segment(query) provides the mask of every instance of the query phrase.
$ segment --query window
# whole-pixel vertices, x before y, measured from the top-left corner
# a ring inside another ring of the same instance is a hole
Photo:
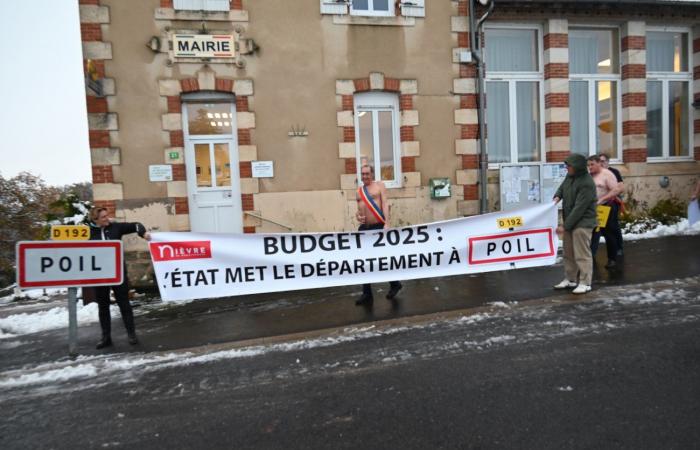
[[[393,1],[387,0],[352,0],[350,10],[352,15],[381,16],[394,16],[394,8]]]
[[[229,0],[174,0],[173,6],[175,10],[202,11],[229,11],[230,9]]]
[[[692,76],[689,70],[689,34],[687,30],[657,31],[650,29],[646,34],[647,76],[647,143],[648,159],[661,159],[689,158],[691,154],[692,130],[690,116],[691,99],[690,91]]]
[[[356,94],[354,98],[355,106],[355,127],[357,170],[358,183],[360,179],[360,166],[367,164],[373,167],[375,172],[375,179],[383,181],[387,187],[401,187],[400,164],[400,150],[398,114],[398,96],[394,94],[379,92]]]
[[[606,153],[613,159],[619,159],[620,129],[618,112],[620,109],[618,47],[618,40],[616,30],[604,29],[580,29],[572,28],[569,32],[570,78],[570,127],[572,151],[587,156],[599,153]]]
[[[487,99],[486,117],[487,129],[487,150],[490,163],[502,163],[533,162],[541,160],[543,133],[542,126],[542,79],[541,62],[539,54],[540,42],[540,33],[538,28],[487,28],[485,32],[485,64],[486,68],[485,87]]]

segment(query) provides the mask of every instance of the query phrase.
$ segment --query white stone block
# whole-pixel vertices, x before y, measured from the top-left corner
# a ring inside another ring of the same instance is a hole
[[[631,107],[623,108],[623,120],[647,121],[647,111],[646,107],[640,106]]]
[[[356,144],[351,142],[352,143],[348,143],[341,142],[339,145],[339,158],[352,158],[356,157]]]
[[[111,43],[107,42],[95,41],[91,41],[82,43],[83,55],[83,59],[108,60],[112,60],[112,48]]]
[[[401,156],[406,157],[416,157],[420,156],[420,141],[402,141],[401,144]]]
[[[236,112],[236,119],[237,123],[236,124],[238,129],[251,129],[256,127],[255,113],[251,112]]]
[[[121,183],[95,183],[92,185],[93,195],[93,201],[98,201],[123,200],[123,187]]]
[[[91,161],[93,166],[102,165],[118,165],[121,163],[120,156],[120,148],[91,148]]]
[[[647,141],[647,134],[636,134],[634,135],[624,135],[622,142],[623,146],[623,150],[626,149],[633,149],[646,148],[648,144]]]
[[[353,111],[338,111],[337,114],[337,127],[354,127],[354,118]]]
[[[646,23],[643,21],[627,21],[622,27],[622,37],[629,36],[646,36]]]
[[[250,96],[254,94],[253,81],[249,79],[244,79],[240,80],[235,80],[233,84],[233,89],[234,93],[238,96]]]
[[[90,130],[118,130],[118,122],[116,113],[89,113],[88,116],[88,125]]]
[[[631,79],[622,80],[622,85],[621,90],[622,88],[621,94],[632,93],[646,93],[646,79],[639,79],[635,78]]]
[[[257,160],[257,146],[253,145],[238,145],[239,157],[239,161],[253,161]]]
[[[547,137],[545,140],[545,152],[553,152],[570,151],[570,138],[567,136],[556,136],[554,137]]]
[[[413,187],[417,187],[421,186],[421,179],[420,172],[407,172],[402,174],[403,180],[402,186],[408,188]]]
[[[469,185],[476,184],[478,180],[478,170],[474,169],[466,169],[462,170],[456,170],[456,184],[461,185]]]
[[[353,80],[336,80],[336,95],[353,95],[355,91],[355,86]]]
[[[552,108],[545,109],[545,123],[556,122],[570,122],[570,109],[562,107],[556,107]]]
[[[384,74],[377,72],[372,72],[369,77],[370,81],[370,89],[373,90],[383,90],[384,88]]]
[[[115,80],[112,78],[103,78],[102,83],[103,94],[106,96],[114,96],[116,92]]]
[[[477,139],[457,139],[455,142],[455,154],[478,154],[479,150],[479,145]]]
[[[451,32],[469,32],[469,24],[468,17],[464,16],[451,16]]]
[[[569,63],[569,52],[568,48],[561,48],[553,47],[548,49],[544,53],[544,63]]]
[[[162,129],[169,131],[176,131],[182,129],[182,115],[178,113],[169,113],[161,115],[162,121]]]
[[[400,122],[401,126],[415,126],[419,125],[419,114],[417,110],[405,110],[401,111],[401,115]]]
[[[200,70],[197,74],[198,85],[200,90],[207,90],[212,91],[216,89],[216,78],[214,70]]]
[[[630,64],[646,64],[646,50],[631,49],[621,53],[621,65]]]
[[[167,197],[188,197],[187,182],[185,181],[170,181],[166,183]]]
[[[565,19],[550,19],[545,21],[545,34],[568,34],[568,21]]]
[[[476,93],[476,80],[472,78],[458,78],[453,80],[453,90],[454,94],[472,94]]]
[[[462,125],[467,124],[478,124],[477,109],[458,109],[454,111],[454,123]]]
[[[110,22],[109,12],[109,8],[105,6],[89,5],[79,5],[79,15],[81,23],[90,23],[92,24],[97,23],[102,24],[106,24]]]
[[[178,80],[165,79],[167,80],[158,80],[159,88],[159,94],[162,96],[176,96],[180,95],[181,91],[181,86]]]
[[[341,177],[341,190],[354,190],[358,188],[358,179],[356,174],[341,174],[340,179]]]
[[[418,93],[418,85],[417,80],[409,79],[400,80],[400,93],[404,95],[414,95]]]
[[[241,178],[240,181],[241,194],[255,194],[259,193],[259,178]]]
[[[170,217],[170,224],[171,230],[160,230],[163,231],[190,231],[189,214],[177,214]]]
[[[569,80],[567,79],[552,78],[552,79],[545,80],[544,89],[545,87],[545,94],[552,93],[569,93]]]

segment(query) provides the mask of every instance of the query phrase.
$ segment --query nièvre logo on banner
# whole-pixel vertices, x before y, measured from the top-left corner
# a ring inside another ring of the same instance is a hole
[[[188,260],[191,259],[207,259],[212,257],[211,250],[211,241],[182,241],[180,242],[166,242],[150,243],[151,254],[154,261]]]

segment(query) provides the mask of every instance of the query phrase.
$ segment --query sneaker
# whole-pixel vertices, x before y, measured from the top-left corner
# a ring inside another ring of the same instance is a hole
[[[110,337],[104,338],[104,337],[97,343],[96,348],[96,349],[100,349],[111,346],[113,345]]]
[[[588,292],[591,291],[591,285],[580,284],[571,292],[574,294],[583,294]]]
[[[373,303],[373,297],[371,294],[367,294],[363,293],[361,297],[354,303],[357,305],[369,305]]]
[[[387,299],[391,300],[395,298],[397,294],[402,288],[402,284],[399,282],[394,286],[392,286],[386,296]]]
[[[577,285],[577,283],[573,281],[567,280],[569,279],[565,279],[561,281],[561,282],[554,286],[554,289],[564,289],[575,288]]]

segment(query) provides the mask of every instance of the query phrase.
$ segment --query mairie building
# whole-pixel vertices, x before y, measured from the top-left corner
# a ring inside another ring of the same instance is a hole
[[[700,174],[700,1],[495,0],[479,34],[469,28],[489,9],[476,0],[471,21],[469,1],[441,0],[79,0],[94,198],[119,220],[143,222],[151,230],[232,233],[355,231],[360,166],[367,163],[387,186],[393,226],[432,222],[500,210],[520,197],[502,189],[515,186],[500,175],[509,165],[540,166],[562,162],[572,151],[586,156],[605,152],[625,179],[626,197],[650,206],[665,198],[687,199]],[[136,238],[126,241],[133,284],[151,284],[147,246]],[[484,63],[485,113],[485,156],[480,158],[477,68],[470,43],[479,38]]]

